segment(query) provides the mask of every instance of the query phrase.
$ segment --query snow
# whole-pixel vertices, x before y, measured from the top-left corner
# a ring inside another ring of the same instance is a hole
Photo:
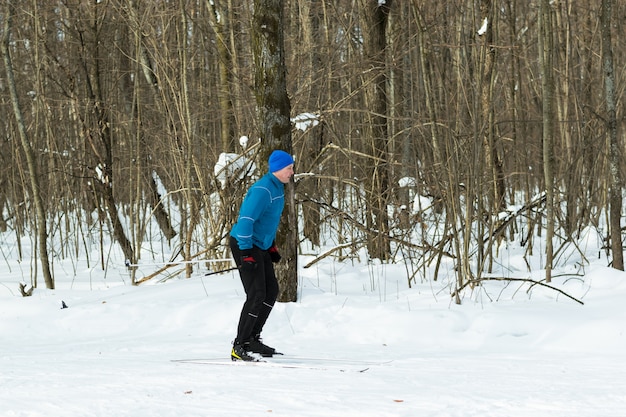
[[[244,156],[234,153],[220,153],[218,160],[214,167],[214,174],[221,185],[224,188],[228,178],[234,178],[241,179],[249,175],[256,170],[256,164],[250,159]],[[243,148],[248,145],[247,137],[245,140],[240,139],[240,143]]]
[[[417,185],[417,180],[413,177],[403,177],[398,180],[398,183],[399,187],[416,187]]]
[[[413,212],[418,213],[420,213],[427,210],[431,208],[432,204],[433,204],[431,198],[430,198],[423,196],[418,196],[414,199],[413,206]]]
[[[310,128],[317,126],[319,123],[319,115],[312,113],[307,112],[296,115],[291,121],[295,125],[296,129],[305,132]]]
[[[249,140],[248,136],[243,135],[243,136],[240,137],[239,142],[240,146],[245,150],[247,147]]]
[[[488,28],[488,22],[489,24],[488,18],[485,17],[483,20],[481,28],[477,31],[477,34],[480,36],[484,35],[486,32]]]
[[[207,276],[199,268],[194,276],[132,286],[122,262],[105,272],[82,265],[55,263],[57,289],[36,289],[31,297],[22,297],[17,288],[28,268],[5,258],[0,283],[0,335],[0,417],[61,415],[65,417],[114,416],[362,416],[484,416],[623,416],[626,405],[626,308],[626,273],[605,267],[606,259],[586,266],[586,275],[556,277],[551,285],[584,302],[584,306],[549,288],[494,280],[465,293],[459,306],[450,300],[450,282],[425,280],[407,288],[405,266],[350,261],[340,262],[328,257],[304,269],[313,257],[301,254],[298,302],[277,304],[264,331],[264,341],[291,355],[348,360],[342,373],[331,360],[327,369],[288,369],[258,366],[216,366],[171,362],[183,358],[227,358],[244,295],[236,273]],[[158,267],[144,263],[139,272],[150,272]],[[367,372],[355,372],[361,362],[367,365]]]
[[[543,238],[535,236],[533,256],[516,241],[504,242],[494,263],[493,280],[460,292],[461,304],[456,304],[451,296],[456,287],[454,265],[448,260],[423,267],[399,260],[391,265],[369,260],[363,249],[341,263],[330,255],[336,247],[313,248],[303,243],[299,255],[298,302],[276,304],[263,333],[265,342],[288,355],[278,360],[303,366],[292,368],[245,365],[221,366],[175,361],[182,359],[228,360],[244,295],[237,272],[207,275],[206,261],[194,265],[195,273],[188,280],[170,272],[134,287],[118,246],[105,240],[107,267],[104,271],[86,261],[100,259],[100,253],[84,243],[89,256],[79,253],[80,259],[54,259],[56,289],[35,288],[31,297],[22,297],[20,289],[30,290],[33,242],[23,237],[20,249],[28,261],[17,262],[17,244],[9,231],[0,235],[0,318],[0,417],[202,416],[375,417],[556,417],[623,416],[626,408],[626,273],[608,268],[603,238],[595,229],[588,228],[576,243],[560,247],[551,287],[501,278],[543,280]],[[214,171],[223,184],[228,177],[250,175],[256,167],[244,156],[222,153]],[[167,242],[147,243],[136,271],[138,280],[158,270],[172,253],[155,253],[169,248]],[[423,214],[432,204],[430,198],[414,195],[413,214]],[[316,115],[306,114],[294,121],[302,131],[317,123]],[[406,273],[421,272],[409,287]],[[410,187],[416,182],[407,178],[401,183]],[[438,280],[433,279],[435,266],[439,271]],[[239,142],[245,149],[247,136]]]

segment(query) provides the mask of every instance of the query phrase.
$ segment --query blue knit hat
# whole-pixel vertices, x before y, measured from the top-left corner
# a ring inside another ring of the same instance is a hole
[[[274,150],[268,159],[269,165],[269,171],[273,173],[282,169],[294,163],[294,161],[291,155],[281,150]]]

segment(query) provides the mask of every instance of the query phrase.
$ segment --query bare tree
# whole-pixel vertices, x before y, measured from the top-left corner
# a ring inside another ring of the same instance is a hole
[[[85,27],[78,27],[81,44],[81,48],[85,58],[83,62],[88,104],[88,113],[84,115],[84,137],[92,151],[95,158],[95,164],[91,166],[95,189],[105,206],[113,227],[113,234],[115,239],[119,244],[126,259],[133,263],[136,262],[135,254],[131,243],[126,234],[120,214],[114,193],[114,166],[113,151],[114,143],[110,117],[110,110],[103,87],[103,75],[101,71],[103,45],[100,38],[102,33],[101,26],[105,21],[106,6],[95,3],[85,9],[85,15],[81,16],[85,22]]]
[[[50,289],[55,289],[55,284],[54,279],[51,273],[48,256],[46,211],[44,205],[41,195],[40,186],[40,176],[38,172],[36,158],[29,139],[27,130],[24,121],[16,87],[12,61],[10,52],[11,24],[12,16],[14,13],[14,5],[12,0],[7,2],[3,11],[4,17],[3,34],[1,43],[2,53],[13,110],[23,151],[26,157],[31,188],[32,198],[35,210],[35,219],[34,223],[37,233],[37,237],[39,245],[39,257],[46,287]]]
[[[362,15],[363,45],[366,66],[363,75],[363,83],[365,91],[366,123],[365,128],[368,154],[372,156],[371,160],[367,163],[371,168],[368,173],[368,227],[372,232],[368,240],[368,249],[370,257],[385,260],[390,259],[391,252],[389,238],[389,221],[387,207],[391,200],[394,188],[390,182],[390,162],[388,146],[388,110],[387,78],[388,71],[386,63],[387,38],[386,34],[388,19],[392,1],[381,2],[373,0],[361,0],[359,4]]]
[[[479,31],[480,41],[480,59],[481,79],[479,84],[480,88],[482,118],[480,127],[483,133],[485,148],[485,159],[488,165],[491,189],[489,193],[493,196],[492,211],[501,211],[505,206],[505,186],[502,160],[498,152],[495,135],[494,95],[493,91],[496,77],[495,69],[497,56],[494,41],[495,7],[492,0],[481,0],[480,11],[482,26]]]
[[[622,152],[617,134],[615,83],[614,69],[611,34],[611,13],[613,0],[602,0],[601,9],[602,43],[602,56],[604,75],[606,109],[607,115],[607,127],[609,163],[609,200],[611,248],[613,256],[613,269],[624,270],[623,246],[621,235],[622,185],[620,170],[620,164]]]
[[[541,68],[542,103],[543,107],[542,113],[543,119],[543,161],[546,199],[546,282],[551,282],[553,263],[553,241],[555,229],[555,216],[554,203],[555,199],[554,172],[555,167],[554,158],[554,112],[553,108],[554,98],[553,63],[553,31],[551,6],[549,0],[541,0],[539,16],[539,53]]]
[[[230,48],[229,37],[231,33],[231,15],[234,9],[231,0],[223,1],[211,1],[207,0],[206,3],[208,9],[209,23],[215,34],[216,46],[218,53],[218,63],[219,83],[217,92],[220,110],[221,136],[222,150],[225,152],[233,152],[235,147],[234,140],[234,115],[230,89],[232,82],[233,74],[232,69],[236,61],[232,60],[233,52]]]
[[[301,54],[293,56],[290,66],[292,72],[296,72],[295,89],[300,93],[293,96],[292,107],[294,111],[298,108],[308,112],[318,110],[318,118],[322,112],[325,88],[324,66],[323,57],[328,45],[324,41],[323,21],[326,10],[326,6],[322,0],[311,0],[297,5],[298,13],[298,19],[292,22],[289,29],[294,32],[294,37],[302,38]],[[312,176],[298,181],[296,189],[296,196],[301,202],[303,222],[302,234],[315,246],[320,246],[321,209],[317,203],[311,200],[318,198],[322,192],[320,185],[321,179]],[[301,136],[298,158],[298,170],[308,172],[316,171],[319,167],[319,157],[324,145],[325,121],[317,120],[320,124],[306,130]],[[293,142],[299,142],[297,135]]]
[[[139,172],[138,179],[144,178],[144,184],[148,184],[148,189],[145,193],[149,200],[157,223],[167,240],[171,239],[177,234],[162,203],[162,197],[159,193],[155,176],[150,173],[150,168],[140,162],[156,158],[147,140],[140,109],[142,96],[139,89],[140,81],[132,83],[134,91],[134,109],[129,105],[130,113],[137,115],[135,124],[138,138],[137,143],[137,164]],[[134,1],[130,0],[122,6],[128,20],[128,29],[133,35],[135,54],[129,54],[135,57],[135,74],[143,74],[152,96],[152,100],[162,109],[160,91],[161,87],[159,80],[156,76],[153,62],[150,57],[145,44],[145,36],[142,25],[142,21],[138,15],[137,5]],[[141,186],[140,192],[144,191]]]

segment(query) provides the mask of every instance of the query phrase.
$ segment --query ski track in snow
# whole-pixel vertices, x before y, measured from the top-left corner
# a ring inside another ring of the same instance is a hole
[[[553,355],[548,357],[480,356],[429,357],[396,359],[388,364],[370,366],[366,373],[348,373],[326,370],[291,369],[239,366],[220,366],[174,363],[158,352],[130,356],[121,351],[111,354],[76,355],[53,350],[47,355],[1,358],[2,371],[0,401],[3,406],[2,416],[140,416],[144,415],[173,416],[218,416],[282,415],[289,416],[551,416],[622,416],[626,405],[625,366],[600,358]]]

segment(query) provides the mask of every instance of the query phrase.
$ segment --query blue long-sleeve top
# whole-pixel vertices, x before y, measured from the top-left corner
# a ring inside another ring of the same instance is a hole
[[[271,173],[267,173],[250,187],[242,203],[237,221],[233,227],[230,234],[236,239],[241,250],[251,249],[253,245],[265,250],[269,249],[274,242],[284,206],[284,185]]]

